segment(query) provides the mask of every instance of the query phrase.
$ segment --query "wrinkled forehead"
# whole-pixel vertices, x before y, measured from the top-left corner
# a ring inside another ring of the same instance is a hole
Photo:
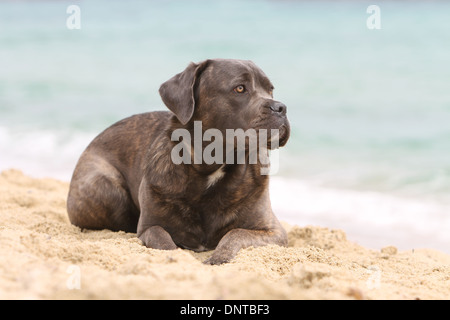
[[[212,60],[205,71],[205,75],[211,83],[234,84],[238,85],[251,82],[252,84],[271,89],[272,85],[270,81],[263,71],[251,61],[247,60],[238,60],[216,59]]]

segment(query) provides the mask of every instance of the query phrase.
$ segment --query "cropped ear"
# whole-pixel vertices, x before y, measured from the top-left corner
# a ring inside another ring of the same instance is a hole
[[[199,64],[191,63],[188,66],[184,71],[174,76],[160,86],[159,92],[162,99],[165,104],[176,116],[180,122],[184,125],[189,122],[193,115],[195,106],[194,87],[196,80],[202,70],[206,67],[208,60],[205,60]]]

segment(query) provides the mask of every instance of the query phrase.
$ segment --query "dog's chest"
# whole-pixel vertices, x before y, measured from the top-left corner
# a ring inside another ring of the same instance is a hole
[[[207,186],[207,190],[201,196],[195,195],[183,206],[177,221],[178,226],[172,236],[176,244],[182,247],[197,251],[201,251],[214,249],[222,237],[230,230],[236,227],[239,221],[239,206],[230,205],[236,201],[236,193],[228,188],[226,183],[222,180],[225,174],[221,172],[207,178],[210,182],[214,182]]]
[[[169,231],[175,243],[181,247],[198,251],[214,249],[222,237],[230,230],[236,228],[245,228],[249,226],[255,201],[255,190],[260,189],[264,186],[255,181],[253,173],[249,171],[245,173],[222,166],[215,171],[207,175],[192,174],[181,198],[176,197],[166,203],[172,207],[171,213],[175,219],[164,219],[164,228]],[[165,221],[170,221],[169,225]]]
[[[220,168],[207,176],[206,181],[206,189],[208,189],[211,187],[212,187],[225,176],[224,166],[221,166]]]

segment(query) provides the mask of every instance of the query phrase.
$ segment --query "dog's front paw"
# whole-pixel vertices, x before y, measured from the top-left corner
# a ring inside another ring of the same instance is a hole
[[[152,226],[144,231],[138,238],[142,241],[145,246],[149,248],[164,250],[177,250],[177,245],[173,241],[171,237],[168,232],[159,226]]]
[[[216,250],[212,255],[212,256],[207,259],[202,263],[212,265],[218,265],[230,262],[234,257],[235,255],[230,252],[224,251],[218,251]]]
[[[204,264],[215,265],[220,265],[226,263],[227,263],[232,259],[223,257],[217,257],[211,256],[211,257],[207,259],[203,262]]]

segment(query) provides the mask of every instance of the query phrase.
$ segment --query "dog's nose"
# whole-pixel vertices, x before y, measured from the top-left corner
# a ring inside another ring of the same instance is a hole
[[[286,105],[280,102],[276,102],[270,106],[270,109],[275,112],[280,113],[285,116],[287,109]]]

